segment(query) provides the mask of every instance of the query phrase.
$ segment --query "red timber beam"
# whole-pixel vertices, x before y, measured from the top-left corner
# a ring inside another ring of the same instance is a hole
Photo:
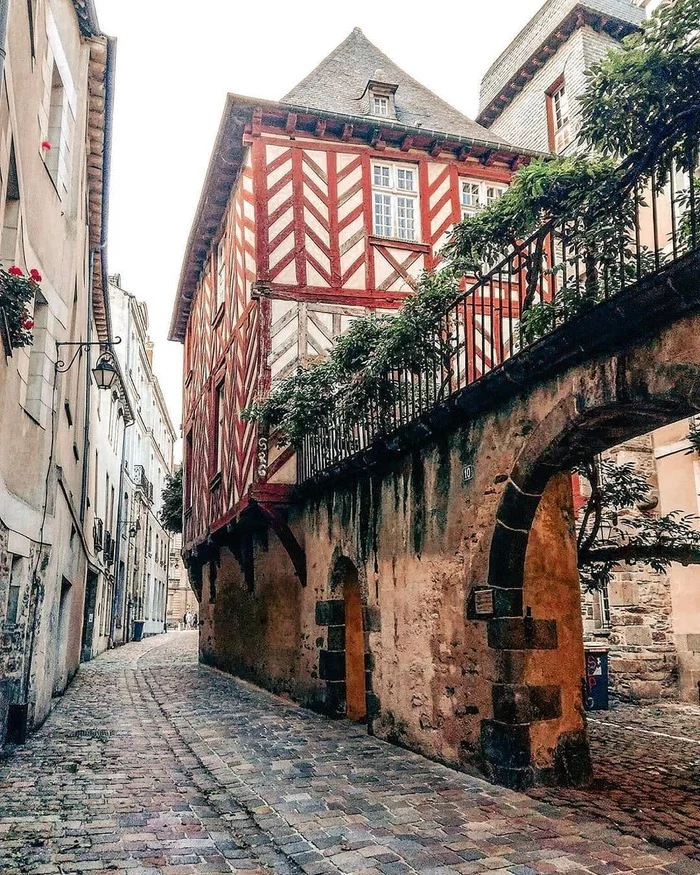
[[[306,559],[304,550],[298,542],[287,521],[275,505],[264,502],[256,502],[258,508],[275,532],[290,558],[302,588],[307,585]]]

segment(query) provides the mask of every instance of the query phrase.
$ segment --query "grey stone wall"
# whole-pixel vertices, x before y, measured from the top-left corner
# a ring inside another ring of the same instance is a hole
[[[599,594],[583,595],[584,627],[584,641],[607,646],[609,651],[610,689],[612,694],[623,700],[654,700],[663,698],[678,699],[678,657],[673,631],[673,617],[670,579],[666,574],[654,572],[648,565],[621,566],[614,574],[609,589],[610,624],[606,627],[602,620]],[[619,464],[630,462],[647,477],[653,488],[658,488],[652,437],[647,435],[610,450],[604,455]]]
[[[578,98],[584,90],[586,81],[585,71],[609,50],[617,46],[617,41],[604,34],[599,34],[587,26],[577,30],[552,58],[546,63],[491,126],[493,132],[517,145],[534,150],[549,151],[546,102],[545,91],[563,74],[569,96],[573,142],[579,128]],[[566,151],[573,149],[571,143]]]

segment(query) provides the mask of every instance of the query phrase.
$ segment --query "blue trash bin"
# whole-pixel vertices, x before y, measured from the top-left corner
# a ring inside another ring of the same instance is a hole
[[[142,640],[143,635],[144,621],[134,621],[134,629],[133,640],[138,642]]]
[[[586,711],[601,710],[609,710],[609,684],[608,651],[600,647],[585,647],[584,651],[585,663],[585,699],[584,703]]]

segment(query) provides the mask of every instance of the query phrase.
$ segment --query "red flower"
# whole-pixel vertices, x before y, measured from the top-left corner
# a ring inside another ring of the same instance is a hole
[[[21,321],[22,328],[28,331],[33,329],[35,323],[33,319],[29,318],[26,318]]]
[[[50,141],[46,140],[44,140],[41,144],[41,148],[44,150],[49,151],[52,149],[52,145]]]
[[[23,276],[23,272],[22,269],[17,266],[13,266],[9,268],[8,272],[10,275],[17,276]]]
[[[42,281],[42,277],[40,273],[39,273],[37,269],[33,268],[30,272],[30,276],[32,280],[36,283],[40,283]]]

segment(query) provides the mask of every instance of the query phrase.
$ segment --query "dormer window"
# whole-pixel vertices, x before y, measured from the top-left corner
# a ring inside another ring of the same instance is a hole
[[[371,95],[371,114],[380,117],[389,117],[390,113],[390,100],[389,96],[378,94],[373,92]]]
[[[364,112],[375,118],[385,118],[396,119],[395,94],[398,88],[398,84],[392,83],[385,70],[378,68],[367,82],[362,98],[364,105]]]

